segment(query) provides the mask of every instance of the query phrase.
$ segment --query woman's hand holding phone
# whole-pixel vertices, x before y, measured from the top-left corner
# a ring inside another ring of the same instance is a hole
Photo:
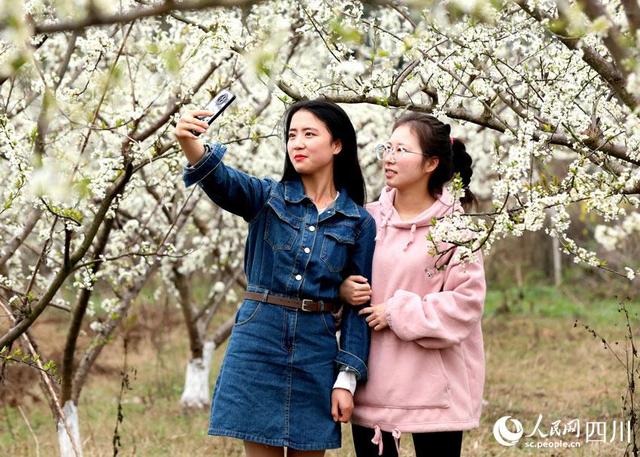
[[[204,110],[198,110],[188,111],[179,121],[175,130],[175,134],[186,157],[190,164],[193,165],[199,161],[204,154],[204,145],[198,141],[198,137],[208,129],[209,125],[226,110],[236,98],[229,90],[225,89],[216,95]]]
[[[204,147],[198,136],[194,135],[192,131],[203,133],[208,129],[209,125],[208,123],[197,118],[196,116],[212,116],[213,112],[205,110],[194,110],[187,112],[181,117],[176,126],[174,133],[189,163],[193,165],[199,161],[204,154]]]

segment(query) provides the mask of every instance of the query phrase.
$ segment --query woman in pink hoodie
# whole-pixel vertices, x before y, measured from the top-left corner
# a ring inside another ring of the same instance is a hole
[[[355,450],[358,457],[381,455],[398,456],[400,435],[412,432],[416,456],[460,456],[462,432],[479,426],[484,378],[484,355],[481,322],[486,288],[481,253],[471,262],[454,261],[455,246],[444,256],[434,254],[427,235],[435,219],[459,211],[476,200],[468,187],[472,173],[471,159],[461,141],[450,138],[451,127],[426,114],[407,114],[396,122],[389,142],[376,148],[378,157],[384,164],[386,185],[378,201],[366,206],[377,223],[376,247],[373,261],[372,290],[364,277],[350,276],[342,284],[341,297],[355,306],[371,302],[363,311],[372,330],[368,382],[357,387],[352,423]],[[465,193],[461,201],[455,201],[444,185],[456,175],[460,174]]]

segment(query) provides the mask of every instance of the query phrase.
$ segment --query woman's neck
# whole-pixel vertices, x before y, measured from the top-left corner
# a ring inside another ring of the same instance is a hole
[[[301,178],[305,193],[314,203],[317,208],[324,208],[330,204],[336,198],[337,192],[333,179],[333,169],[328,170],[322,170],[310,175],[302,175]]]
[[[436,200],[429,193],[426,185],[423,184],[401,189],[396,188],[395,198],[394,199],[394,206],[401,219],[406,221],[414,218],[430,207]]]

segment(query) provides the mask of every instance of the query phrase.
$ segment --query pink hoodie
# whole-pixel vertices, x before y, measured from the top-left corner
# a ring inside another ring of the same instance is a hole
[[[368,381],[356,389],[352,423],[376,429],[376,442],[382,443],[379,430],[390,431],[397,438],[404,432],[461,431],[479,426],[484,378],[484,355],[481,325],[486,286],[481,255],[477,262],[450,264],[440,270],[435,269],[436,258],[428,254],[429,246],[426,238],[433,218],[462,209],[458,202],[454,206],[451,194],[444,189],[441,198],[412,221],[402,222],[393,205],[395,189],[386,187],[379,200],[366,206],[378,226],[372,276],[372,305],[386,303],[386,313],[390,328],[373,332],[368,366],[369,374]]]

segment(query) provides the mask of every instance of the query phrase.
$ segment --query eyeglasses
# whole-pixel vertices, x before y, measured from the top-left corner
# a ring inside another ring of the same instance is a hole
[[[394,148],[390,143],[383,143],[377,145],[374,149],[378,160],[384,160],[387,156],[391,157],[395,160],[407,154],[411,154],[424,155],[419,152],[415,152],[407,150],[404,146],[398,146]]]

